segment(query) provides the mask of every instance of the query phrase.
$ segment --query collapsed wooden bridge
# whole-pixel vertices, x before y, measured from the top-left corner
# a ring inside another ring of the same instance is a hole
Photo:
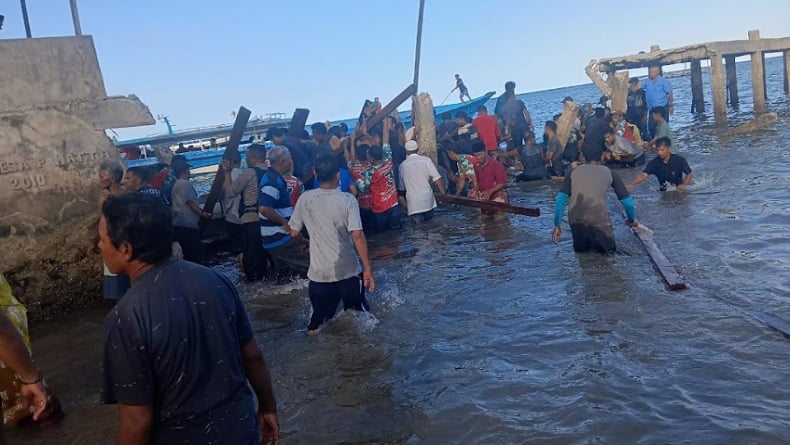
[[[714,114],[716,123],[723,124],[727,122],[727,93],[729,93],[729,104],[736,106],[739,102],[735,58],[747,55],[751,57],[751,66],[753,97],[755,114],[766,113],[766,79],[764,67],[765,53],[783,53],[784,69],[784,92],[790,94],[790,37],[762,39],[758,30],[748,31],[748,40],[710,42],[662,50],[656,45],[652,46],[650,52],[626,56],[592,60],[586,68],[586,72],[600,90],[611,97],[613,109],[625,111],[626,105],[628,72],[624,70],[689,62],[691,68],[692,112],[701,113],[705,111],[701,62],[706,59],[710,61],[712,90]],[[606,73],[606,78],[602,77],[602,73]]]

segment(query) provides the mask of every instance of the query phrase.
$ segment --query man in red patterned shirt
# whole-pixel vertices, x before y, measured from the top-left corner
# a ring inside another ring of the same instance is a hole
[[[509,200],[506,190],[507,184],[507,175],[504,166],[497,160],[489,156],[485,146],[481,141],[474,141],[472,147],[478,160],[478,164],[474,166],[475,174],[477,177],[478,189],[470,192],[469,196],[484,200],[489,200],[507,203]]]
[[[354,181],[359,193],[371,192],[371,209],[373,213],[373,231],[378,232],[400,229],[401,225],[401,215],[394,173],[394,164],[392,160],[392,152],[389,142],[389,136],[392,129],[392,123],[391,119],[385,119],[383,123],[382,140],[382,146],[375,145],[370,147],[367,152],[368,160],[371,164],[369,168],[360,172],[360,179]]]

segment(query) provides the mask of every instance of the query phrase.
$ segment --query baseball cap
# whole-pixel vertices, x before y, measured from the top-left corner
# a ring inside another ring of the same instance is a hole
[[[413,140],[410,140],[405,143],[405,150],[408,151],[417,151],[419,147],[417,142]]]

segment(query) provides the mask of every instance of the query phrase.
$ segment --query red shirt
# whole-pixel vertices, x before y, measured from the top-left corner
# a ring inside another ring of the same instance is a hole
[[[361,172],[366,170],[370,167],[370,163],[355,163],[349,162],[348,169],[350,174],[352,178],[355,182],[361,178]],[[361,209],[371,209],[372,205],[372,195],[369,189],[366,191],[358,194],[358,204]]]
[[[382,213],[398,205],[398,196],[394,176],[394,165],[392,160],[388,159],[381,165],[376,168],[371,180],[370,191],[372,198],[372,211],[375,213]]]
[[[478,115],[472,122],[473,126],[477,129],[479,137],[484,144],[487,150],[494,150],[498,149],[498,142],[501,137],[499,126],[496,119],[492,116],[486,115]]]
[[[478,164],[474,166],[475,172],[478,182],[478,189],[481,191],[487,191],[497,185],[507,184],[507,176],[504,166],[500,162],[493,158],[489,158],[488,162],[484,164]]]

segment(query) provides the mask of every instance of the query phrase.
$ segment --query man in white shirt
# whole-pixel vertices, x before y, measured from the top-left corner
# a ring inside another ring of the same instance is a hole
[[[437,206],[431,183],[435,183],[440,193],[445,194],[444,185],[440,174],[430,158],[418,154],[418,145],[416,141],[410,140],[405,145],[407,156],[399,168],[399,191],[401,195],[406,197],[408,215],[418,222],[426,222],[433,218],[433,209]]]

